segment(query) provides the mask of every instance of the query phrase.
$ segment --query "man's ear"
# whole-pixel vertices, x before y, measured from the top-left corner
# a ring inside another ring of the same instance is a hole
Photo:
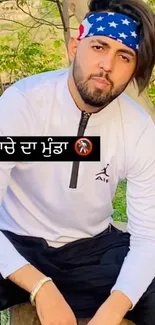
[[[71,37],[68,43],[68,52],[70,61],[73,62],[74,59],[77,51],[77,49],[79,42],[76,38],[72,37]]]

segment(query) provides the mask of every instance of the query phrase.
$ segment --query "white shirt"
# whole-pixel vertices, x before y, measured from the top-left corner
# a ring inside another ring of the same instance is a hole
[[[134,307],[155,276],[155,126],[150,116],[136,103],[124,93],[103,110],[90,116],[85,132],[85,136],[101,136],[101,160],[97,162],[80,162],[77,186],[74,190],[69,187],[72,167],[72,162],[0,162],[0,229],[8,230],[20,235],[42,237],[55,247],[77,239],[94,236],[107,228],[113,213],[112,202],[119,181],[127,178],[127,207],[128,223],[127,230],[131,235],[130,250],[125,260],[115,285],[112,290],[120,290],[126,294],[132,302]],[[0,136],[76,136],[81,116],[81,112],[75,104],[69,92],[67,83],[69,69],[64,69],[56,71],[44,73],[26,78],[18,82],[6,90],[0,99]],[[0,231],[0,272],[4,278],[28,263],[16,250],[4,235]],[[97,179],[96,174],[100,173],[102,169],[107,167],[106,174],[101,175],[101,179]]]

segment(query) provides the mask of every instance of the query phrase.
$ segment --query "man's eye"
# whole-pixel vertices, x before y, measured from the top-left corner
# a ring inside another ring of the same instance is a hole
[[[122,55],[120,56],[122,59],[123,60],[127,62],[130,62],[129,58],[125,56]]]
[[[103,49],[103,47],[101,46],[93,46],[94,49],[99,50]]]

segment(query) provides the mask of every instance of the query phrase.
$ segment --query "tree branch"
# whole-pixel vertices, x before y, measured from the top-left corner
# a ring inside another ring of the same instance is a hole
[[[1,93],[5,92],[4,91],[4,85],[2,81],[1,74],[0,72],[0,85]]]
[[[150,82],[151,83],[155,82],[155,77],[153,77]]]
[[[40,23],[41,22],[46,25],[52,25],[57,28],[60,29],[62,29],[62,24],[55,24],[48,21],[42,18],[38,18],[33,15],[32,15],[31,11],[30,13],[25,10],[20,6],[19,1],[21,0],[16,0],[17,6],[21,11],[30,17],[35,20],[35,21]]]
[[[1,17],[0,16],[0,21],[6,21],[10,22],[15,23],[22,26],[22,27],[29,28],[37,28],[44,24],[44,19],[40,18],[42,19],[37,19],[37,21],[35,21],[39,24],[37,25],[30,25],[32,26],[21,23],[23,22],[15,21],[17,20]],[[49,27],[50,26],[53,26],[58,29],[63,29],[63,28],[62,24],[57,25],[51,22],[48,22]],[[49,12],[44,15],[42,16],[44,17],[49,14]],[[71,28],[69,29],[76,30],[77,30],[77,28]],[[6,29],[5,30],[11,31],[13,30]],[[27,14],[29,15],[28,12]],[[33,19],[33,16],[32,17]],[[59,27],[60,26],[62,27]]]
[[[33,26],[27,29],[27,30],[24,34],[22,38],[20,40],[15,50],[16,52],[16,57],[18,54],[18,52],[20,45],[25,37],[36,24],[36,21]],[[13,66],[12,69],[10,71],[10,85],[12,82],[12,78],[13,70]],[[15,58],[16,60],[15,56],[13,62],[15,62]]]
[[[63,14],[62,9],[60,3],[60,2],[61,1],[57,0],[56,1],[60,15],[63,26],[64,31],[67,32],[67,29],[69,28],[67,28],[65,20]]]
[[[0,16],[0,20],[4,21],[2,20],[7,21],[19,24],[20,25],[27,28],[37,28],[39,26],[39,22],[38,21],[38,26],[33,27],[33,24],[32,26],[26,25],[18,21],[11,19],[5,18],[1,18]]]

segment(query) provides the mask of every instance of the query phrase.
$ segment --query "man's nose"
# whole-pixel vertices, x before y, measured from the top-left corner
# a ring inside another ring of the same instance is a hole
[[[104,55],[102,59],[100,61],[99,65],[100,69],[104,70],[106,72],[112,72],[114,65],[114,57],[111,55],[108,54]]]

